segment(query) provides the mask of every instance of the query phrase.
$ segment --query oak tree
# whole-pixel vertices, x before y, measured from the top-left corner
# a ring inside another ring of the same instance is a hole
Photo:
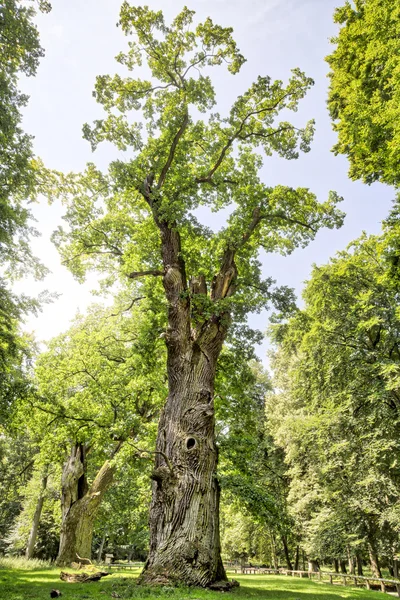
[[[108,174],[102,174],[91,164],[84,174],[65,176],[57,191],[65,197],[68,229],[59,229],[54,236],[65,262],[79,278],[90,268],[105,274],[107,287],[117,278],[161,281],[167,306],[168,323],[165,334],[169,394],[159,422],[150,522],[150,553],[140,581],[180,581],[205,587],[226,578],[220,555],[219,520],[219,484],[216,476],[217,454],[214,432],[214,385],[217,362],[224,342],[245,326],[247,314],[265,308],[273,294],[271,280],[262,280],[259,251],[288,253],[311,242],[321,227],[340,227],[344,216],[335,206],[339,199],[334,192],[321,204],[307,188],[272,187],[263,182],[260,174],[263,158],[275,153],[286,159],[296,159],[301,151],[308,151],[314,130],[313,121],[299,128],[278,116],[295,110],[313,82],[296,68],[287,84],[262,75],[234,101],[225,117],[215,111],[215,92],[209,73],[212,67],[226,67],[232,75],[238,72],[245,61],[232,36],[232,29],[215,25],[210,18],[194,26],[194,12],[186,8],[167,26],[161,12],[122,3],[119,26],[129,39],[128,49],[117,56],[118,66],[129,74],[97,77],[94,95],[105,111],[105,116],[83,130],[94,150],[100,142],[110,141],[128,155],[112,162]],[[200,223],[195,213],[202,205],[213,211],[230,208],[226,225],[216,232]],[[283,307],[290,297],[284,290],[274,296]],[[133,111],[141,111],[144,123],[131,120]],[[146,78],[132,77],[129,72],[143,69]]]

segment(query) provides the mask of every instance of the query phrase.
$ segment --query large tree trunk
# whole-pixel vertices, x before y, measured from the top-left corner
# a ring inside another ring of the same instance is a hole
[[[36,541],[38,529],[39,525],[44,502],[45,497],[45,493],[47,486],[48,475],[47,474],[47,466],[45,469],[45,473],[42,478],[40,491],[35,510],[32,525],[30,532],[27,546],[25,555],[27,559],[32,558]]]
[[[64,466],[62,478],[62,520],[59,552],[56,563],[59,566],[69,565],[73,562],[79,562],[77,556],[90,559],[93,533],[93,524],[98,508],[105,493],[112,483],[114,470],[109,461],[105,462],[97,474],[91,486],[88,488],[86,477],[85,451],[82,445],[77,445],[72,448],[71,454]]]
[[[140,581],[147,582],[183,581],[187,584],[207,586],[226,577],[220,556],[219,519],[219,486],[216,474],[217,462],[217,451],[214,434],[214,412],[213,389],[215,370],[215,360],[205,358],[200,349],[189,348],[180,366],[170,373],[170,393],[159,423],[156,464],[153,474],[153,495],[150,513],[150,553]]]
[[[168,326],[165,338],[167,349],[168,397],[159,423],[150,515],[150,545],[149,556],[139,580],[144,583],[182,583],[207,587],[218,581],[227,581],[220,554],[219,509],[220,488],[217,478],[217,451],[214,429],[214,385],[217,362],[229,323],[229,314],[218,311],[210,317],[203,314],[201,307],[210,302],[216,302],[233,294],[237,271],[234,262],[234,251],[229,249],[224,253],[220,270],[214,278],[206,303],[193,301],[208,295],[204,276],[193,277],[188,285],[179,232],[174,224],[164,221],[159,212],[158,197],[153,195],[151,188],[153,177],[145,180],[144,195],[152,210],[156,225],[160,229],[162,257],[164,269],[163,283],[168,304]],[[181,130],[188,124],[187,112]]]

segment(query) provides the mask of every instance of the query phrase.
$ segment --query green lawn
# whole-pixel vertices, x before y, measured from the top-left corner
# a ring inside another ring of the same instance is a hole
[[[42,600],[50,598],[50,589],[55,588],[61,590],[63,600],[104,599],[113,598],[157,599],[170,598],[174,600],[220,600],[227,595],[216,592],[212,592],[196,588],[173,588],[169,587],[153,588],[144,588],[136,585],[135,581],[139,570],[114,573],[96,583],[80,584],[70,584],[62,582],[59,578],[60,569],[8,569],[0,568],[0,599],[5,600]],[[343,598],[366,600],[382,600],[391,597],[381,593],[347,587],[326,585],[304,579],[296,579],[283,576],[275,576],[236,575],[242,586],[229,594],[231,599],[278,600],[332,600]]]

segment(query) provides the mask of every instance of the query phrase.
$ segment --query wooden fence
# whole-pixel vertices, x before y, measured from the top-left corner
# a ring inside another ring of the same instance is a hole
[[[388,593],[394,591],[400,599],[400,580],[378,578],[371,576],[362,576],[351,574],[347,574],[319,571],[315,572],[309,571],[293,571],[282,569],[274,569],[254,567],[233,567],[234,573],[251,574],[271,574],[304,577],[311,579],[315,578],[321,581],[328,579],[330,584],[341,582],[344,585],[353,585],[366,587],[366,589],[372,589],[372,586],[379,586],[382,592]]]

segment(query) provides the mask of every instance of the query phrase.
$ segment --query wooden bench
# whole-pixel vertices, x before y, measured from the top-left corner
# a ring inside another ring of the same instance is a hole
[[[389,593],[392,591],[396,592],[398,597],[400,598],[400,580],[382,578],[378,578],[373,576],[363,576],[352,574],[348,574],[318,571],[291,571],[282,569],[278,570],[270,569],[257,569],[256,572],[266,574],[271,574],[269,573],[291,576],[307,577],[311,579],[315,577],[322,582],[324,577],[328,577],[330,584],[334,585],[334,579],[338,580],[342,580],[343,585],[347,586],[348,582],[356,586],[365,586],[369,591],[375,583],[381,590],[382,592]]]
[[[119,563],[113,562],[115,563],[110,563],[106,565],[109,570],[113,569],[111,568],[122,569],[129,569],[140,568],[140,566],[136,563]]]

